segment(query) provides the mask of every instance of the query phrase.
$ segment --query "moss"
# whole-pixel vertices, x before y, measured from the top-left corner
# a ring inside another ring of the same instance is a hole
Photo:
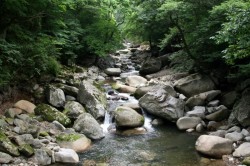
[[[42,104],[38,105],[35,109],[35,111],[34,109],[36,115],[40,115],[43,119],[44,120],[51,122],[55,120],[56,120],[62,124],[62,125],[67,126],[71,124],[71,120],[64,114],[60,112],[56,109],[46,104]]]
[[[243,161],[242,164],[247,165],[245,166],[250,166],[250,157],[246,157]]]
[[[72,142],[77,140],[81,138],[81,135],[77,134],[62,134],[58,136],[56,136],[56,141],[59,142]]]
[[[0,145],[1,151],[7,152],[8,153],[13,156],[19,156],[20,154],[17,148],[9,139],[4,133],[1,129],[0,131]]]
[[[49,136],[48,132],[44,131],[41,131],[39,134],[39,136],[46,137],[44,136]]]
[[[67,115],[70,111],[69,109],[64,109],[63,112],[63,114]]]
[[[24,156],[28,157],[34,154],[34,149],[28,144],[22,144],[24,145],[20,145],[18,149],[19,149],[19,150]]]
[[[116,81],[115,83],[111,83],[112,90],[113,89],[117,90],[120,89],[120,86]]]
[[[140,122],[143,123],[145,122],[143,121],[145,121],[143,116],[142,115]]]

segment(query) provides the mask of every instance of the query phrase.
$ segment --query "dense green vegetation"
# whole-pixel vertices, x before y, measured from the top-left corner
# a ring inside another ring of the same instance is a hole
[[[140,0],[125,0],[121,1],[115,0],[39,0],[35,1],[27,0],[0,0],[0,85],[39,78],[41,75],[50,74],[57,75],[60,70],[60,64],[67,64],[76,63],[82,61],[86,56],[93,55],[103,56],[119,47],[124,38],[137,42],[148,42],[153,49],[158,48],[162,53],[173,52],[181,49],[185,51],[188,57],[195,61],[197,70],[204,72],[220,71],[231,77],[247,77],[250,73],[250,65],[249,61],[250,45],[250,2],[246,0],[151,0],[144,1]]]
[[[151,0],[143,1],[137,0],[130,16],[129,21],[125,28],[125,31],[130,32],[126,34],[134,39],[141,40],[141,39],[149,41],[152,47],[159,46],[162,51],[169,52],[175,51],[181,49],[185,50],[187,55],[196,62],[196,68],[201,72],[206,72],[223,73],[223,76],[238,78],[246,78],[250,73],[250,65],[249,61],[250,53],[250,1],[246,0],[161,0]]]
[[[0,84],[2,85],[10,82],[22,80],[35,79],[42,75],[47,73],[55,75],[59,72],[61,63],[68,64],[76,61],[76,59],[81,60],[87,55],[98,55],[102,56],[115,49],[121,42],[121,37],[118,28],[119,23],[115,18],[115,14],[119,14],[116,9],[120,4],[115,1],[107,0],[102,1],[94,0],[40,0],[36,1],[28,0],[0,0],[0,55]]]

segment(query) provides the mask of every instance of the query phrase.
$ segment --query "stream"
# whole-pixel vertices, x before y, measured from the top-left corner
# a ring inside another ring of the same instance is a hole
[[[91,148],[87,151],[79,155],[82,164],[87,160],[93,160],[97,165],[120,166],[196,166],[200,165],[200,157],[195,149],[195,141],[197,140],[198,134],[182,132],[178,130],[175,124],[166,124],[159,126],[152,126],[151,122],[155,117],[146,113],[142,110],[145,120],[143,128],[145,128],[146,132],[142,134],[138,134],[122,135],[115,133],[114,124],[112,124],[112,118],[110,114],[118,106],[124,103],[138,103],[138,100],[126,93],[118,93],[119,95],[126,96],[128,100],[109,100],[109,108],[105,115],[104,123],[102,126],[106,136],[101,140],[94,142]],[[120,75],[131,75],[139,73],[133,67],[129,67],[127,73],[123,73]],[[129,55],[125,54],[120,58],[123,60],[127,60]],[[112,86],[106,85],[105,90],[111,89]]]

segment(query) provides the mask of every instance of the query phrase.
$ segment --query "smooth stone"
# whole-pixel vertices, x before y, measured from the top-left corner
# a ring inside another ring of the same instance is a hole
[[[75,151],[71,149],[60,148],[58,152],[55,152],[55,160],[56,162],[65,163],[78,163],[79,161],[79,157]]]
[[[183,117],[179,119],[178,119],[176,123],[177,126],[179,130],[184,130],[192,128],[194,128],[201,122],[201,118],[197,117]]]
[[[15,159],[13,157],[6,153],[0,152],[0,164],[7,164],[13,161]]]
[[[205,135],[201,135],[196,142],[195,147],[197,151],[203,154],[213,157],[218,158],[222,158],[223,155],[231,154],[233,150],[233,143],[231,140],[224,138],[219,137],[217,136]]]
[[[119,68],[108,68],[104,70],[105,74],[109,75],[110,76],[119,76],[121,73],[121,69]]]
[[[26,100],[21,100],[17,102],[14,104],[15,109],[16,108],[18,108],[25,111],[26,112],[31,114],[34,113],[34,110],[36,106],[32,103]]]
[[[235,142],[238,141],[242,140],[244,137],[245,136],[241,133],[235,132],[231,132],[233,133],[227,133],[225,136],[225,138],[229,139]]]
[[[234,157],[246,157],[250,156],[250,143],[248,142],[246,142],[242,144],[236,149],[235,150],[233,154]]]

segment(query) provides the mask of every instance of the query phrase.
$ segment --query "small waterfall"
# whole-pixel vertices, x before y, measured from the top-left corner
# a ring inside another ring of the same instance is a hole
[[[142,111],[144,118],[144,126],[148,132],[150,132],[154,131],[154,129],[151,123],[152,119],[152,117],[147,114],[143,109]]]
[[[108,129],[110,125],[112,122],[111,123],[112,120],[110,115],[108,111],[105,112],[104,122],[101,126],[103,129],[104,133],[108,133]]]

